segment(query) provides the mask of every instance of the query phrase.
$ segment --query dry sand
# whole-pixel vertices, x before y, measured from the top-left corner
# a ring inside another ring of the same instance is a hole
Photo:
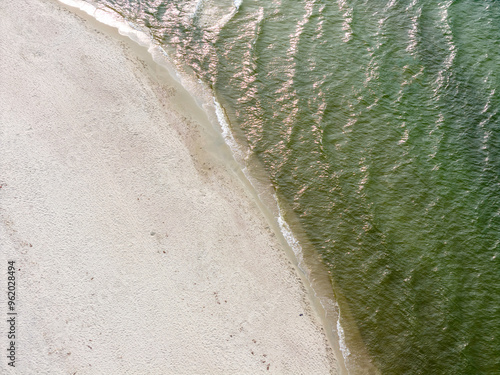
[[[0,240],[1,294],[6,295],[7,260],[16,260],[17,276],[16,369],[7,366],[7,308],[2,297],[0,338],[2,374],[336,374],[338,364],[299,277],[261,211],[230,168],[214,156],[210,149],[223,148],[222,138],[205,135],[201,123],[209,121],[203,111],[174,79],[115,31],[69,12],[54,2],[43,0],[23,0],[0,3]]]

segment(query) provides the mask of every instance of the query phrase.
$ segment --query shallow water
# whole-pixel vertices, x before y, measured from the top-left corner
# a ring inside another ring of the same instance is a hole
[[[101,0],[100,5],[111,8],[133,22],[147,28],[177,62],[186,65],[213,90],[230,121],[234,136],[266,170],[281,200],[299,218],[294,227],[304,233],[307,244],[317,252],[327,267],[340,309],[348,350],[347,363],[352,373],[359,372],[355,339],[360,336],[374,364],[385,374],[500,374],[500,116],[500,3],[493,1],[273,1],[123,1]]]

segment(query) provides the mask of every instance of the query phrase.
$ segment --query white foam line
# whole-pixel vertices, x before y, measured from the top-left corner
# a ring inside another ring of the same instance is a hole
[[[277,204],[279,216],[277,218],[281,233],[294,253],[297,260],[299,269],[306,275],[309,282],[309,275],[304,266],[303,257],[303,250],[299,242],[294,235],[289,225],[286,221],[283,216],[282,210],[278,200],[277,196],[273,194],[275,200]]]
[[[213,99],[215,108],[215,112],[220,126],[222,131],[222,135],[226,143],[234,154],[239,157],[242,158],[242,153],[232,133],[228,122],[226,116],[222,107],[214,96]]]
[[[340,350],[344,359],[344,364],[345,364],[348,371],[349,373],[349,369],[347,366],[348,361],[348,357],[350,354],[350,352],[346,344],[345,338],[345,334],[340,322],[340,311],[338,308],[338,304],[337,307],[338,314],[337,323],[337,331]]]
[[[152,42],[152,37],[139,27],[121,17],[117,13],[100,8],[81,0],[58,0],[62,3],[81,10],[94,18],[101,23],[117,29],[121,35],[127,36],[142,46],[151,46]]]
[[[170,57],[164,48],[155,40],[151,34],[139,26],[127,20],[112,10],[107,10],[103,8],[99,8],[83,0],[57,0],[60,2],[74,8],[80,9],[101,23],[114,28],[118,31],[120,35],[125,36],[142,46],[147,48],[154,61],[168,70],[173,79],[177,81],[187,88],[187,83],[175,68],[173,63]]]

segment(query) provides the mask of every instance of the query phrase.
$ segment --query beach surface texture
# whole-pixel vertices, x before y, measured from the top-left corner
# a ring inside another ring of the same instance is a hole
[[[7,304],[2,303],[1,348],[1,373],[26,374],[336,374],[339,366],[303,283],[276,234],[236,172],[237,166],[219,155],[217,150],[228,150],[220,135],[210,133],[209,119],[203,109],[164,68],[155,64],[145,49],[94,20],[79,15],[50,0],[19,0],[0,4],[0,186],[0,264],[2,276],[7,272],[7,261],[16,261],[16,307],[15,369],[5,355],[9,342],[7,338]]]

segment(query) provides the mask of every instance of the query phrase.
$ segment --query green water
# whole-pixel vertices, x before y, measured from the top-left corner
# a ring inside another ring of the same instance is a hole
[[[149,28],[157,40],[165,44],[176,61],[189,65],[199,77],[211,86],[225,109],[235,132],[265,167],[280,197],[294,210],[306,235],[327,266],[341,311],[350,312],[342,322],[348,348],[358,331],[374,364],[385,374],[500,374],[500,91],[500,4],[496,1],[298,1],[284,0],[266,1],[244,0],[238,10],[232,2],[188,1],[111,2],[107,2],[129,18]],[[352,373],[357,373],[355,352],[351,352]]]

